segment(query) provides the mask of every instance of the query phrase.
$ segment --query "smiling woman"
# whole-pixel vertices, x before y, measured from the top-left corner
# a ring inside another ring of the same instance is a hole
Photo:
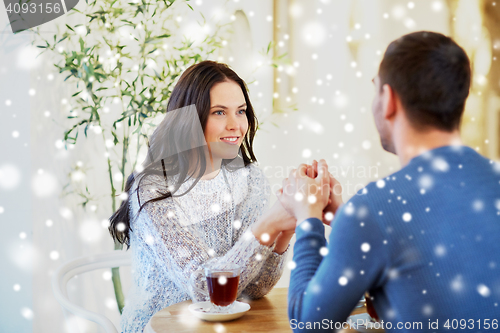
[[[205,138],[208,145],[212,167],[219,165],[223,159],[234,159],[237,155],[241,143],[247,132],[249,125],[247,115],[247,104],[241,88],[236,82],[228,80],[221,82],[215,84],[210,91],[210,96],[211,106],[205,129]]]
[[[295,228],[296,220],[288,215],[279,202],[265,212],[271,190],[263,173],[256,165],[252,145],[257,126],[257,121],[243,80],[226,65],[210,61],[204,61],[187,69],[181,76],[170,97],[165,117],[150,138],[148,155],[143,164],[143,171],[128,177],[126,189],[128,197],[111,218],[110,232],[114,239],[132,249],[134,279],[135,283],[128,295],[121,322],[122,332],[141,332],[152,315],[163,308],[190,298],[194,301],[206,301],[207,284],[205,279],[194,274],[208,261],[223,265],[236,264],[242,268],[238,286],[238,294],[257,299],[268,293],[281,277],[287,249]]]

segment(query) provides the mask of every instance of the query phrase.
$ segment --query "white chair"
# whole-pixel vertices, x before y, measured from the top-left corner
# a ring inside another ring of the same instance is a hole
[[[89,256],[86,256],[74,259],[64,264],[57,269],[52,278],[52,287],[55,297],[62,307],[68,310],[74,314],[96,323],[103,327],[107,333],[118,333],[117,329],[108,318],[100,314],[87,310],[76,304],[70,301],[67,295],[67,282],[76,275],[98,269],[126,266],[131,265],[131,256],[130,252],[120,251],[111,251],[113,252]]]

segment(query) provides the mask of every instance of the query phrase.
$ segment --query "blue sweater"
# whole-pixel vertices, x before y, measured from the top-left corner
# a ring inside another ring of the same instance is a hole
[[[412,159],[406,167],[388,177],[370,184],[339,209],[332,224],[332,229],[328,244],[324,236],[324,226],[320,220],[312,218],[298,224],[293,259],[297,267],[292,270],[288,299],[288,308],[291,327],[296,331],[333,331],[335,322],[344,322],[366,290],[370,291],[375,308],[387,331],[410,332],[447,332],[459,330],[465,326],[465,331],[486,332],[500,331],[500,164],[491,162],[466,146],[454,147],[448,146],[435,149]]]

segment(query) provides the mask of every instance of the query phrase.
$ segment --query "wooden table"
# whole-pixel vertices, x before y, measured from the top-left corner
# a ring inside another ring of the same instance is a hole
[[[285,332],[290,333],[291,331],[287,313],[287,288],[274,288],[270,293],[261,299],[248,301],[251,308],[244,316],[236,320],[220,323],[203,321],[195,317],[189,312],[188,307],[193,302],[187,301],[175,304],[165,308],[156,313],[151,319],[145,328],[144,333],[161,333],[165,332],[188,333],[216,333],[249,332],[253,333],[264,332],[271,332],[276,333]],[[354,309],[353,314],[357,314],[366,312],[365,307]],[[347,329],[342,332],[357,332],[352,329]]]

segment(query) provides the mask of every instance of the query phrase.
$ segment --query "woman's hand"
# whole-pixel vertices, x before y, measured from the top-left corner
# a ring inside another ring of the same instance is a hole
[[[330,193],[330,179],[328,171],[328,167],[325,160],[320,160],[317,167],[318,173],[316,178],[309,177],[308,173],[314,172],[314,167],[303,164],[301,164],[297,170],[293,169],[288,178],[283,181],[282,191],[278,193],[278,198],[284,208],[300,222],[311,217],[322,219],[323,215],[323,210],[328,204]]]
[[[291,232],[293,236],[297,220],[286,211],[279,201],[276,201],[274,205],[261,216],[257,222],[253,224],[251,230],[254,235],[262,245],[271,246],[277,239],[283,231],[287,236]],[[279,237],[283,240],[285,238]]]
[[[325,208],[323,211],[323,216],[322,220],[324,224],[329,225],[333,219],[334,214],[335,214],[339,207],[343,205],[342,193],[343,189],[339,181],[333,177],[333,175],[329,172],[330,182],[330,194],[327,206]],[[313,160],[312,164],[307,166],[307,176],[312,178],[316,178],[318,174],[318,162],[315,160]]]
[[[275,253],[280,254],[284,253],[287,249],[289,245],[291,239],[295,233],[295,229],[290,229],[292,230],[286,230],[281,232],[276,239],[276,242],[274,250]]]
[[[327,205],[323,211],[323,217],[322,222],[329,226],[333,218],[339,207],[343,205],[342,192],[342,187],[339,181],[329,174],[330,182],[330,192],[329,201]]]

